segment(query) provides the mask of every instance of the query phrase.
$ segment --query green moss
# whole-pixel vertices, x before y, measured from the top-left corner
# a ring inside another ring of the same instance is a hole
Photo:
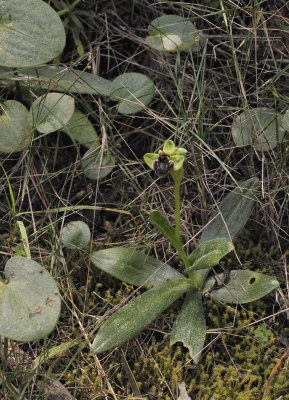
[[[148,399],[170,399],[178,396],[178,384],[185,382],[188,394],[193,400],[253,400],[261,398],[271,371],[285,350],[279,340],[281,328],[284,336],[289,335],[286,314],[281,314],[269,319],[263,319],[270,315],[274,315],[275,298],[269,294],[264,298],[244,306],[226,305],[215,300],[209,296],[204,298],[204,308],[209,332],[206,339],[206,348],[198,364],[194,365],[187,350],[179,342],[170,347],[169,340],[173,322],[182,304],[182,300],[178,301],[138,336],[122,347],[128,364],[143,396]],[[135,288],[119,281],[100,271],[95,271],[93,279],[89,281],[89,290],[92,294],[86,302],[86,312],[103,315],[106,309],[122,302]],[[105,380],[95,367],[93,357],[82,354],[83,364],[76,360],[64,377],[65,383],[79,388],[77,399],[86,400],[99,396],[100,387],[103,393],[109,393]],[[243,263],[247,261],[247,268],[273,275],[269,253],[277,257],[276,246],[265,243],[266,255],[264,251],[264,245],[255,244],[244,237],[236,244],[238,254]],[[133,398],[129,383],[131,379],[127,374],[120,349],[100,356],[101,363],[114,390],[120,397]],[[288,400],[289,373],[285,367],[277,371],[270,385],[268,399],[276,399],[281,397]],[[257,333],[263,323],[271,333],[266,341],[262,341]],[[223,263],[223,267],[229,266],[234,269],[237,261],[231,257]],[[72,271],[80,281],[80,287],[86,283],[77,268]],[[80,291],[80,297],[84,299],[85,291]],[[256,263],[257,258],[267,261]],[[68,324],[72,324],[74,320],[70,319]]]

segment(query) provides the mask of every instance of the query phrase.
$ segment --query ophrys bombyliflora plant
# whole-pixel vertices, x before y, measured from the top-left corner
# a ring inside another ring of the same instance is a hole
[[[175,146],[171,140],[166,140],[163,149],[158,152],[145,154],[144,159],[148,166],[160,176],[171,175],[174,182],[175,212],[175,226],[171,225],[166,216],[156,210],[152,210],[150,214],[153,224],[169,241],[176,250],[185,267],[185,275],[159,260],[134,249],[122,247],[107,249],[94,252],[91,257],[92,263],[99,268],[124,282],[138,286],[154,286],[132,300],[107,319],[101,327],[94,340],[91,351],[96,354],[109,350],[124,343],[132,338],[142,330],[176,300],[186,294],[183,305],[174,323],[171,335],[171,345],[180,340],[189,350],[190,355],[197,363],[205,343],[206,325],[202,299],[208,292],[220,301],[227,303],[242,304],[261,298],[279,285],[278,281],[272,277],[248,270],[232,270],[225,284],[219,286],[218,290],[214,290],[216,280],[221,283],[225,281],[224,274],[219,274],[217,278],[208,276],[211,268],[219,263],[222,258],[234,249],[233,240],[244,226],[250,215],[255,199],[255,190],[258,185],[258,178],[253,178],[241,183],[223,199],[218,208],[218,213],[213,215],[207,225],[203,230],[198,247],[190,254],[186,254],[181,234],[180,201],[180,187],[183,176],[183,165],[185,158],[186,150]]]

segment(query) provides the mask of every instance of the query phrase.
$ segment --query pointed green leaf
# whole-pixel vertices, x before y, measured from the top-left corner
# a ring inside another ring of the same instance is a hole
[[[154,169],[154,165],[153,165],[155,160],[157,160],[159,156],[157,155],[159,154],[151,153],[146,153],[144,156],[144,160],[148,166],[152,169]]]
[[[195,270],[203,269],[212,267],[218,264],[221,258],[223,258],[227,253],[231,252],[234,248],[234,246],[231,240],[223,238],[218,238],[203,243],[189,255],[190,266],[187,270],[187,272]]]
[[[148,325],[170,305],[192,287],[188,280],[175,280],[166,282],[151,289],[137,297],[121,308],[108,318],[100,329],[95,338],[91,348],[92,354],[97,354],[111,349],[124,343],[135,336]]]
[[[65,31],[61,20],[56,12],[45,2],[41,0],[0,0],[0,65],[11,67],[24,67],[33,66],[48,62],[59,55],[62,51],[65,45]]]
[[[64,226],[62,233],[61,240],[64,247],[71,249],[83,249],[89,242],[91,238],[91,234],[90,230],[88,226],[85,222],[81,221],[71,221]]]
[[[32,126],[31,122],[29,118],[29,113],[25,106],[19,102],[14,100],[8,100],[1,104],[2,111],[2,115],[0,117],[0,152],[11,153],[21,151],[28,147],[31,140],[32,134]]]
[[[155,89],[154,85],[150,78],[143,74],[139,73],[127,73],[120,75],[112,82],[110,94],[111,99],[119,102],[118,108],[118,112],[125,115],[135,113],[143,110],[144,106],[148,105],[152,99],[154,95]]]
[[[199,244],[201,244],[207,241],[217,238],[226,238],[233,240],[243,228],[250,216],[256,197],[255,190],[259,184],[259,179],[254,177],[240,183],[240,185],[228,194],[221,202],[217,210],[210,219],[201,236]],[[210,269],[195,271],[196,280],[198,285],[202,286]]]
[[[71,138],[80,143],[89,149],[93,146],[100,146],[100,141],[94,127],[85,114],[84,114],[78,110],[75,110],[72,116],[66,125],[61,128],[64,132],[68,134]]]
[[[230,280],[224,284],[224,274],[219,274],[216,278],[221,286],[219,289],[212,291],[212,296],[221,301],[227,303],[242,304],[254,301],[261,298],[279,286],[279,282],[272,277],[257,272],[246,270],[232,270],[230,273]],[[208,279],[204,287],[204,291],[210,290],[216,282],[215,278],[213,277]]]
[[[56,285],[52,277],[41,265],[34,261],[25,257],[15,256],[6,263],[5,272],[5,276],[8,282],[3,282],[0,279],[0,335],[7,337],[14,340],[25,342],[36,340],[47,336],[54,328],[59,317],[61,304],[60,294]]]
[[[200,243],[201,244],[209,240],[217,238],[228,238],[233,240],[242,229],[249,218],[256,199],[256,193],[255,189],[259,186],[259,179],[254,177],[240,183],[239,186],[229,193],[221,202],[217,211],[213,213],[206,227],[203,231],[201,236]]]
[[[50,133],[55,131],[61,128],[66,125],[71,118],[74,112],[74,99],[70,96],[58,93],[49,93],[37,98],[33,103],[30,109],[31,120],[33,121],[33,124],[39,132],[44,133]]]
[[[183,343],[183,345],[189,349],[190,355],[196,364],[199,359],[205,343],[206,325],[202,302],[202,296],[200,292],[190,290],[187,294],[181,310],[177,317],[172,330],[170,343],[173,344],[179,341]]]
[[[183,253],[183,247],[180,238],[176,234],[175,230],[171,225],[166,217],[160,212],[156,210],[151,210],[150,215],[154,225],[160,230],[160,232],[164,234],[170,242],[176,249],[178,251]]]
[[[161,284],[169,280],[185,279],[182,275],[168,265],[154,258],[134,249],[121,247],[114,247],[116,248],[106,249],[94,252],[91,257],[91,261],[96,267],[125,282],[133,285],[140,286],[144,284],[148,285],[152,284],[157,285]]]
[[[82,166],[85,176],[89,179],[94,180],[98,180],[105,177],[111,173],[115,166],[115,159],[106,151],[105,153],[101,151],[100,147],[96,144],[89,149],[84,155],[82,159]]]
[[[170,156],[174,154],[175,148],[176,148],[174,142],[171,140],[166,140],[164,144],[163,150],[166,154]]]

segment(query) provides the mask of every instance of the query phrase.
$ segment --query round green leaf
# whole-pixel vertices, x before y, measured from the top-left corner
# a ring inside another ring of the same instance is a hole
[[[20,151],[28,147],[31,139],[32,133],[32,126],[29,117],[29,113],[25,106],[19,102],[13,100],[9,100],[1,104],[2,111],[2,115],[0,117],[0,152],[9,153]]]
[[[0,65],[11,67],[26,67],[38,65],[50,61],[61,53],[65,45],[65,31],[61,20],[58,15],[48,4],[41,0],[0,0]]]
[[[261,298],[279,286],[279,282],[272,277],[257,272],[246,270],[231,270],[229,281],[223,284],[225,279],[224,274],[217,275],[217,278],[220,288],[212,291],[212,296],[222,302],[236,304],[242,304],[254,301]],[[216,282],[216,278],[209,278],[206,282],[204,288],[205,292],[211,289]]]
[[[115,160],[112,156],[108,154],[104,154],[98,147],[92,146],[84,155],[82,161],[82,166],[85,176],[89,179],[93,180],[97,180],[106,177],[112,171],[115,166]]]
[[[7,263],[5,269],[5,276],[7,281],[0,281],[0,335],[7,337],[14,340],[25,342],[36,340],[45,337],[54,329],[60,314],[61,301],[59,292],[56,284],[50,274],[39,264],[33,260],[17,256],[10,259]]]
[[[282,141],[285,131],[283,124],[283,116],[277,113],[276,111],[264,108],[255,108],[257,109],[246,110],[236,117],[232,126],[232,134],[235,144],[241,146],[252,145],[259,151],[267,151],[275,148],[280,141]]]
[[[57,130],[61,128],[66,125],[71,118],[74,112],[74,99],[70,96],[59,93],[49,93],[37,98],[33,103],[30,110],[31,119],[33,120],[33,124],[39,132],[48,134]]]
[[[149,35],[145,40],[148,45],[153,48],[160,51],[176,52],[186,50],[193,46],[198,48],[200,43],[200,39],[198,31],[193,23],[180,16],[174,15],[167,15],[158,18],[152,21],[148,28]]]
[[[91,236],[90,230],[88,226],[85,222],[81,221],[72,221],[65,225],[63,229],[61,240],[64,247],[71,249],[83,249],[89,243]]]
[[[111,99],[119,102],[118,107],[118,112],[125,115],[135,113],[142,110],[145,106],[149,104],[152,99],[154,95],[155,89],[154,85],[150,78],[140,73],[126,73],[121,75],[114,79],[111,86],[110,97]]]
[[[72,138],[85,146],[85,147],[90,148],[93,146],[100,146],[99,138],[93,126],[89,120],[88,120],[87,116],[78,110],[75,110],[72,116],[66,125],[62,127],[64,132],[65,132]]]

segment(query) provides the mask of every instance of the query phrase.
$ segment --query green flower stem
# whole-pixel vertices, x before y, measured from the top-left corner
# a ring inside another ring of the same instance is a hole
[[[175,181],[174,189],[175,203],[175,227],[176,235],[181,238],[181,224],[180,211],[181,207],[180,198],[180,183],[179,181]]]
[[[180,229],[181,225],[180,211],[181,207],[180,198],[180,187],[183,176],[183,168],[180,169],[176,171],[171,171],[171,175],[174,181],[174,187],[175,207],[175,231],[177,236],[180,240],[180,242],[182,242]]]
[[[174,185],[175,207],[175,232],[181,246],[180,247],[183,246],[181,235],[181,221],[180,212],[181,208],[180,195],[180,187],[183,176],[183,168],[180,169],[176,171],[171,171],[171,175],[174,181]],[[185,253],[182,247],[181,252],[179,249],[179,254],[186,268],[186,269],[190,267],[190,264],[189,259]],[[193,285],[196,286],[196,282],[195,271],[189,271],[188,274],[190,280]]]

